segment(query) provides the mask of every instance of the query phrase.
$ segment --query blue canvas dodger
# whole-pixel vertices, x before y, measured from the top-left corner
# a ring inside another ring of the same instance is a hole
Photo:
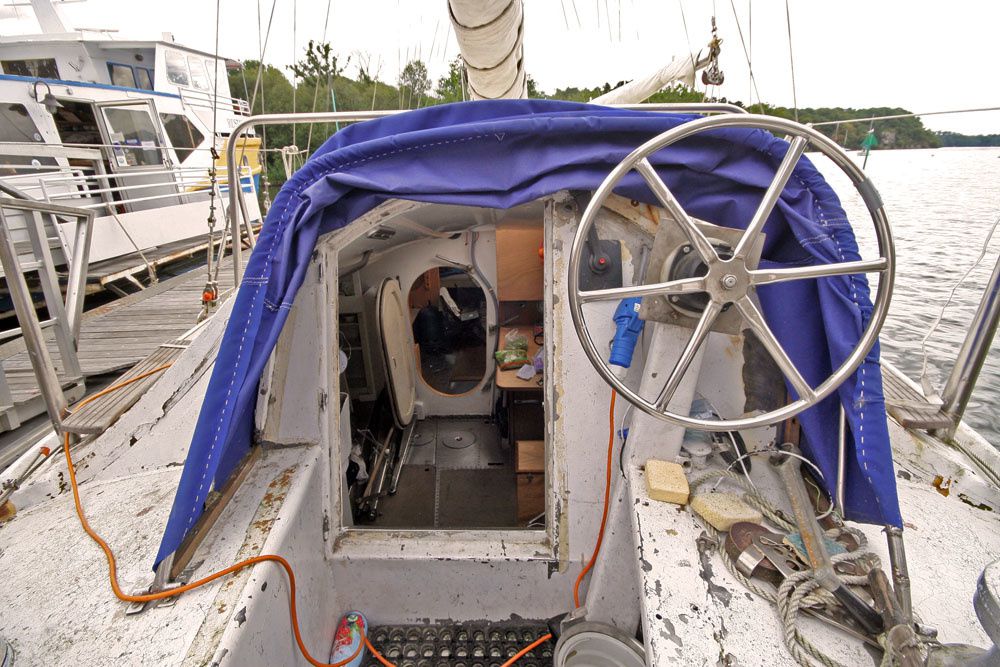
[[[250,260],[220,348],[156,562],[173,552],[201,514],[209,489],[222,484],[251,445],[253,411],[259,378],[284,324],[319,236],[344,226],[389,198],[506,209],[564,190],[594,190],[617,163],[643,142],[694,117],[543,100],[503,100],[437,106],[353,125],[333,135],[282,188],[270,210]],[[847,517],[871,523],[901,525],[876,346],[851,378],[831,397],[799,416],[806,439],[802,449],[823,471],[828,492],[836,478],[838,409],[843,404],[848,421]],[[743,229],[753,215],[789,144],[761,130],[732,128],[706,132],[650,156],[649,160],[689,214],[720,225]],[[768,285],[758,292],[766,319],[804,377],[814,386],[825,380],[857,344],[872,310],[867,280],[858,274]],[[767,268],[860,260],[854,235],[837,196],[806,157],[801,159],[764,229],[767,237],[760,263]],[[644,202],[656,202],[637,173],[625,176],[616,193]]]

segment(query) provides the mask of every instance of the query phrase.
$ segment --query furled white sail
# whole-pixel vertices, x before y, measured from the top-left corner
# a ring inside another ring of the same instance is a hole
[[[699,53],[696,58],[688,57],[675,58],[669,63],[646,77],[638,78],[595,98],[590,101],[596,104],[632,104],[642,102],[674,81],[681,81],[693,88],[696,71],[704,67],[709,61],[709,57]]]
[[[527,94],[526,78],[523,62],[523,9],[522,0],[449,0],[450,15],[457,39],[466,68],[469,91],[472,99],[526,98]]]

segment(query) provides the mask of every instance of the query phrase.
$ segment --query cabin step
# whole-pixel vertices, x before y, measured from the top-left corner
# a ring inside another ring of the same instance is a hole
[[[545,621],[474,622],[454,624],[373,626],[367,635],[372,644],[389,662],[398,665],[449,667],[480,665],[484,667],[499,667],[523,648],[549,632]],[[518,667],[548,667],[552,666],[553,642],[547,642],[534,649],[518,661]],[[369,652],[361,663],[363,667],[381,667],[381,663]]]

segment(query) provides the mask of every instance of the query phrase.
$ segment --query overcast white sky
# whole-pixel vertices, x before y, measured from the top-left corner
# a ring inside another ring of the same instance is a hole
[[[1000,106],[1000,38],[1000,4],[991,0],[826,0],[790,0],[790,14],[799,106],[895,106],[921,111]],[[758,90],[765,101],[792,106],[792,92],[784,1],[780,0],[582,0],[525,0],[525,64],[543,91],[565,86],[589,87],[642,75],[675,56],[684,56],[708,43],[713,6],[724,42],[721,63],[727,79],[720,94],[746,102],[750,96],[748,69],[733,8],[750,49]],[[459,51],[449,25],[446,0],[333,0],[326,38],[339,54],[352,56],[351,74],[359,58],[367,59],[382,80],[393,81],[409,57],[422,57],[435,80]],[[170,31],[178,42],[208,51],[214,50],[215,3],[210,0],[88,0],[57,5],[69,28],[117,28],[119,38],[155,38]],[[273,1],[276,5],[265,61],[283,66],[292,62],[309,39],[322,39],[327,4],[325,0],[221,0],[220,54],[237,59],[258,58],[258,2],[265,26]],[[1000,112],[927,117],[924,124],[933,129],[977,133],[1000,133]],[[0,35],[38,31],[30,9],[5,6],[25,0],[0,0]],[[680,8],[684,7],[690,40],[685,35]]]

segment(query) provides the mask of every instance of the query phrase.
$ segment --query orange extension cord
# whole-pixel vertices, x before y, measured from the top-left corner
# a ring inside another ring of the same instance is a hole
[[[602,518],[597,539],[594,550],[588,562],[577,578],[573,590],[573,600],[576,609],[581,606],[579,596],[579,588],[585,576],[592,568],[596,561],[602,545],[609,509],[610,490],[611,484],[614,441],[615,407],[617,392],[612,389],[609,412],[609,440],[608,444],[605,487]]]
[[[118,583],[116,557],[107,542],[96,533],[87,521],[80,498],[75,468],[70,454],[70,434],[64,436],[64,452],[77,515],[83,529],[103,551],[108,563],[110,584],[115,596],[125,602],[144,603],[176,596],[202,586],[222,577],[258,563],[271,562],[278,564],[285,570],[289,581],[289,609],[294,637],[297,645],[304,658],[315,667],[344,667],[361,653],[363,647],[367,647],[374,657],[386,667],[396,667],[376,650],[363,632],[362,641],[352,655],[338,663],[326,663],[316,660],[308,651],[301,636],[296,605],[296,583],[293,569],[286,559],[280,556],[267,554],[249,558],[193,582],[171,589],[149,594],[131,595],[123,592]],[[584,578],[594,565],[602,545],[608,515],[613,455],[616,393],[613,389],[611,395],[609,417],[610,427],[603,512],[597,541],[590,559],[576,580],[573,591],[574,605],[579,608],[579,588]],[[166,364],[119,383],[110,386],[81,401],[75,408],[78,409],[103,396],[167,369],[172,364]],[[552,633],[547,633],[522,649],[501,666],[509,667],[533,649],[552,638]]]
[[[304,658],[315,667],[344,667],[361,653],[363,647],[367,647],[374,657],[385,667],[397,667],[382,656],[370,642],[366,634],[362,631],[362,641],[351,656],[336,663],[326,663],[316,660],[307,649],[301,636],[296,605],[296,583],[293,569],[286,559],[280,556],[267,554],[250,558],[180,587],[154,593],[134,595],[124,593],[118,583],[116,557],[107,542],[96,533],[87,521],[80,498],[75,468],[70,451],[70,434],[64,436],[64,452],[77,515],[83,529],[103,551],[108,563],[110,584],[115,597],[126,602],[144,603],[176,596],[202,586],[222,577],[258,563],[273,562],[281,566],[286,572],[289,582],[289,608],[293,632],[297,645]],[[119,383],[110,386],[81,401],[75,408],[81,408],[96,399],[167,369],[172,364],[166,364]],[[502,667],[511,667],[519,659],[536,647],[553,638],[550,633],[534,641],[504,663]],[[603,535],[605,520],[602,519],[600,536],[588,570],[597,554]],[[613,433],[615,393],[612,393],[611,420]],[[606,491],[604,516],[606,520],[608,495]],[[609,453],[608,469],[609,485],[611,460]]]

